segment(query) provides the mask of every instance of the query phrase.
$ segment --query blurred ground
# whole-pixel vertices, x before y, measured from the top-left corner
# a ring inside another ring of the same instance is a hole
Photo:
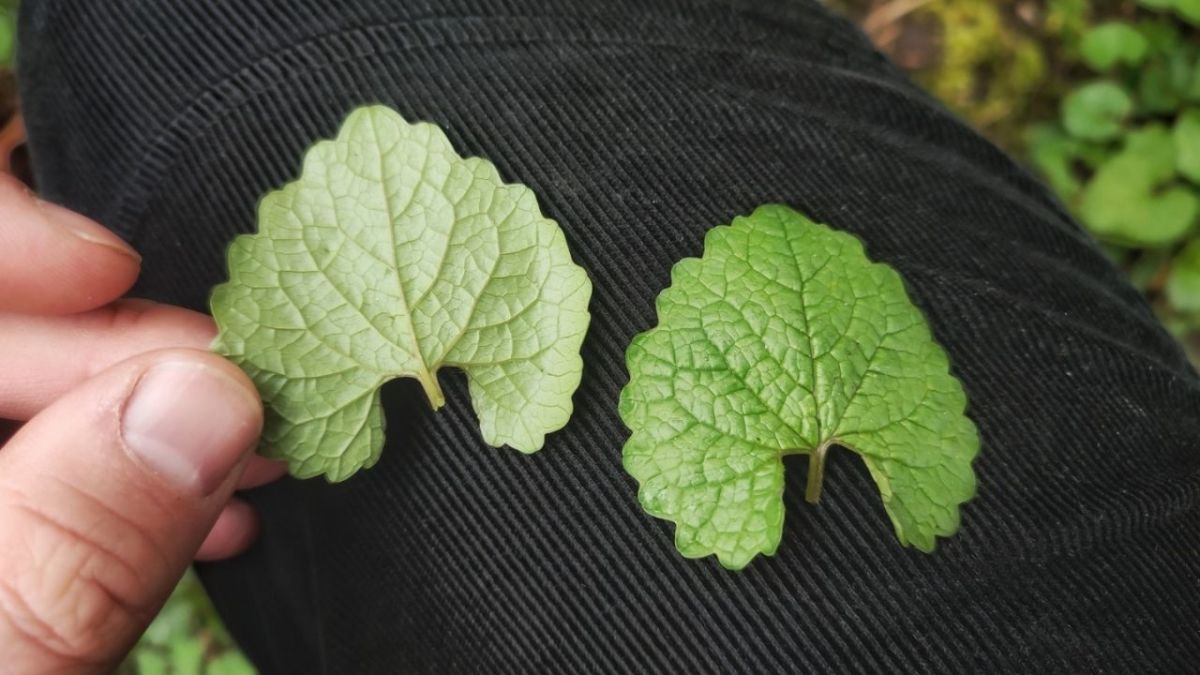
[[[1072,82],[1086,75],[1063,57],[1075,51],[1088,23],[1110,16],[1130,16],[1137,11],[1133,3],[1101,0],[827,0],[827,4],[857,21],[878,47],[930,91],[1000,145],[1019,155],[1022,150],[1022,133],[1033,121],[1056,118],[1059,101]]]

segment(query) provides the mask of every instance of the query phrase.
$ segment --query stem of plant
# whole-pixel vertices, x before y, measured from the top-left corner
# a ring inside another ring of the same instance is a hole
[[[822,488],[825,458],[831,442],[825,442],[810,453],[805,497],[807,502],[815,504],[819,502]]]
[[[431,407],[436,411],[445,405],[445,398],[437,378],[436,372],[432,372],[425,370],[417,374],[417,379],[421,384],[429,400]]]

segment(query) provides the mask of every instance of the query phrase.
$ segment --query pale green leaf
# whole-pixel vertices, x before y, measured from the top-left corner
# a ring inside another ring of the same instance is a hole
[[[378,460],[384,438],[379,388],[399,376],[418,379],[435,410],[445,402],[436,374],[443,365],[464,370],[484,441],[530,453],[542,447],[545,435],[567,423],[582,369],[579,351],[589,320],[590,279],[573,260],[558,224],[542,215],[534,193],[523,185],[503,183],[494,165],[480,158],[461,159],[439,127],[427,123],[411,124],[385,106],[370,106],[351,113],[335,140],[317,143],[306,155],[301,178],[266,196],[259,208],[259,233],[239,236],[229,250],[230,281],[214,289],[211,305],[220,333],[213,347],[239,364],[257,384],[268,412],[262,452],[288,461],[293,475],[341,480]]]
[[[1118,64],[1136,66],[1146,57],[1148,46],[1147,39],[1130,24],[1115,21],[1102,24],[1091,29],[1084,35],[1081,46],[1081,54],[1085,62],[1094,69],[1101,71],[1107,70]]]
[[[621,395],[620,414],[633,433],[624,448],[624,468],[640,482],[639,498],[649,514],[676,522],[676,546],[686,558],[715,554],[728,569],[744,568],[757,554],[773,554],[780,542],[783,521],[784,455],[809,454],[808,497],[813,502],[819,495],[826,452],[835,445],[859,453],[873,477],[900,542],[930,552],[937,537],[953,535],[959,525],[959,505],[973,496],[976,484],[971,464],[980,446],[975,426],[965,415],[966,397],[920,311],[909,300],[900,276],[889,266],[870,262],[857,238],[814,222],[786,206],[770,205],[708,232],[703,258],[683,260],[672,271],[672,285],[657,298],[659,325],[635,338],[626,355],[631,378]]]
[[[1081,142],[1065,134],[1056,124],[1041,124],[1030,128],[1026,133],[1026,143],[1030,160],[1063,201],[1070,201],[1080,191],[1081,185],[1074,168],[1074,162],[1081,154]]]
[[[1089,140],[1106,140],[1116,137],[1121,132],[1125,119],[1133,112],[1133,102],[1129,95],[1118,85],[1107,81],[1100,81],[1085,85],[1071,92],[1064,100],[1062,106],[1062,122],[1069,133],[1078,138]]]
[[[1159,125],[1151,125],[1129,135],[1121,152],[1103,165],[1084,189],[1080,206],[1080,217],[1092,232],[1105,239],[1130,246],[1156,246],[1168,244],[1185,236],[1191,229],[1200,211],[1200,200],[1190,188],[1172,182],[1176,174],[1176,148],[1171,132]]]
[[[1170,304],[1177,310],[1185,312],[1200,312],[1200,240],[1192,240],[1173,261],[1171,271],[1166,286],[1166,291]]]

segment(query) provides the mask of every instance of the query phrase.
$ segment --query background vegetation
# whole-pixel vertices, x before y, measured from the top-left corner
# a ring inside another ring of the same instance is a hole
[[[1194,362],[1200,363],[1200,238],[1195,230],[1200,208],[1200,4],[1198,0],[830,0],[828,4],[858,20],[877,45],[950,107],[1041,175],[1148,299],[1167,328],[1180,340]]]
[[[856,20],[878,45],[931,92],[1039,174],[1145,294],[1169,330],[1178,337],[1195,362],[1200,363],[1200,236],[1196,231],[1200,199],[1200,0],[825,0],[828,4]],[[194,576],[186,577],[120,672],[147,674],[244,675],[254,670],[237,652]],[[0,169],[28,177],[20,145],[23,140],[11,68],[16,0],[0,0]]]

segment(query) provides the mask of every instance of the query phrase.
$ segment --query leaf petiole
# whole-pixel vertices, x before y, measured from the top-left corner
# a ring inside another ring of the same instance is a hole
[[[825,463],[825,458],[832,441],[827,441],[814,450],[809,455],[809,463],[805,498],[808,503],[818,504],[821,494]]]
[[[445,398],[435,371],[431,371],[427,369],[417,373],[417,378],[422,386],[425,393],[433,410],[436,411],[443,407],[445,403]]]

